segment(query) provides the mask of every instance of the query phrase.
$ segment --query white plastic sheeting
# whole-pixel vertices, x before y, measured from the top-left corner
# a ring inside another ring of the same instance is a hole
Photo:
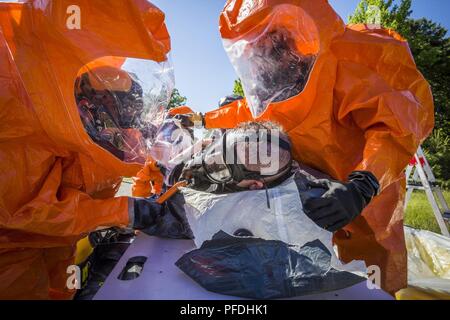
[[[206,240],[211,239],[214,234],[221,230],[231,234],[240,229],[246,229],[252,232],[254,236],[269,240],[280,240],[286,243],[301,246],[315,240],[320,240],[332,254],[332,267],[338,269],[357,273],[364,277],[366,273],[366,267],[364,261],[356,261],[343,265],[337,257],[332,244],[332,233],[322,229],[306,216],[302,209],[302,205],[297,187],[294,179],[290,178],[279,186],[268,190],[270,207],[267,202],[266,190],[251,191],[220,195],[196,191],[188,188],[182,189],[186,203],[185,207],[188,220],[192,231],[195,237],[195,244],[199,247]]]
[[[426,291],[437,292],[447,294],[450,300],[450,238],[424,230],[417,230],[412,228],[406,227],[405,232],[406,243],[408,252],[408,283],[410,287],[417,288]]]

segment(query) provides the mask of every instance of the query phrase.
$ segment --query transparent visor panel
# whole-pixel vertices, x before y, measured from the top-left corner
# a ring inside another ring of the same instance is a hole
[[[211,164],[213,165],[209,165],[207,171],[210,177],[216,181],[219,182],[223,183],[231,181],[232,177],[232,175],[229,169],[226,165],[220,164]]]
[[[114,155],[122,161],[144,163],[151,146],[164,119],[174,85],[174,77],[172,65],[169,60],[159,63],[149,60],[130,58],[121,58],[111,57],[92,62],[81,69],[75,82],[75,98],[79,114],[85,130],[94,142]]]
[[[242,82],[245,95],[252,114],[255,118],[259,116],[265,111],[269,104],[284,101],[299,94],[304,90],[317,57],[319,42],[316,32],[305,32],[312,26],[307,17],[303,17],[297,8],[290,13],[288,9],[280,8],[270,17],[266,27],[260,32],[254,32],[232,40],[224,40],[224,46],[232,64]]]

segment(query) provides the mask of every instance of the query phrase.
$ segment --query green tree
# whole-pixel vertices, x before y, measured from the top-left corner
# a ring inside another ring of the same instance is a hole
[[[424,150],[427,158],[439,183],[446,189],[450,189],[450,137],[445,133],[443,129],[436,129],[430,137],[426,142],[424,146]]]
[[[170,109],[185,105],[187,99],[184,95],[183,97],[178,90],[179,89],[174,88],[171,97],[168,107],[168,109]]]
[[[373,12],[377,11],[379,23],[384,27],[395,30],[407,39],[418,68],[429,82],[432,88],[435,104],[436,129],[432,136],[424,143],[424,148],[437,177],[444,185],[449,185],[450,173],[450,148],[448,143],[450,135],[450,40],[447,35],[447,30],[440,25],[427,19],[412,19],[411,0],[402,0],[399,5],[392,0],[362,0],[358,5],[353,15],[348,18],[350,23],[374,23]],[[380,10],[373,10],[375,5]]]
[[[245,94],[243,88],[242,83],[240,79],[236,80],[235,80],[234,84],[233,93],[235,95],[242,96],[240,97],[245,97]]]
[[[438,24],[426,19],[408,20],[408,33],[406,37],[408,40],[418,68],[429,82],[432,88],[435,104],[436,128],[441,129],[446,136],[450,136],[450,62],[449,58],[450,54],[450,38],[447,37],[447,30]]]

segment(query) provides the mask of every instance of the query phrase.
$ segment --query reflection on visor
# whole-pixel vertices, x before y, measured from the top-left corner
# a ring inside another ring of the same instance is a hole
[[[144,163],[148,153],[148,149],[155,137],[157,129],[162,122],[166,108],[169,103],[173,87],[174,77],[170,62],[157,63],[149,60],[124,58],[121,66],[115,66],[93,62],[83,68],[75,82],[75,97],[81,119],[86,131],[93,141],[123,161]]]
[[[229,182],[232,178],[232,174],[229,169],[224,159],[225,154],[224,145],[224,139],[226,139],[226,135],[222,135],[224,136],[217,139],[205,150],[204,155],[202,161],[206,172],[211,179],[219,183]]]
[[[224,183],[232,180],[232,174],[226,164],[213,164],[211,165],[207,165],[205,166],[207,173],[212,179],[213,180],[219,183]]]

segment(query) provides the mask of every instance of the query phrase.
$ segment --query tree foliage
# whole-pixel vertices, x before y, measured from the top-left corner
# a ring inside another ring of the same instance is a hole
[[[446,189],[450,189],[450,136],[447,135],[442,128],[437,128],[433,133],[427,141],[424,147],[427,160],[429,161],[432,168],[434,174],[437,178],[438,182]]]
[[[179,93],[179,90],[176,88],[174,88],[171,97],[168,107],[168,109],[170,109],[185,105],[187,98]]]
[[[407,38],[419,69],[430,84],[432,88],[435,104],[436,128],[442,129],[447,136],[450,136],[450,62],[449,58],[450,54],[450,39],[446,36],[447,30],[441,26],[427,19],[421,19],[419,20],[411,20],[408,22],[409,32]]]

